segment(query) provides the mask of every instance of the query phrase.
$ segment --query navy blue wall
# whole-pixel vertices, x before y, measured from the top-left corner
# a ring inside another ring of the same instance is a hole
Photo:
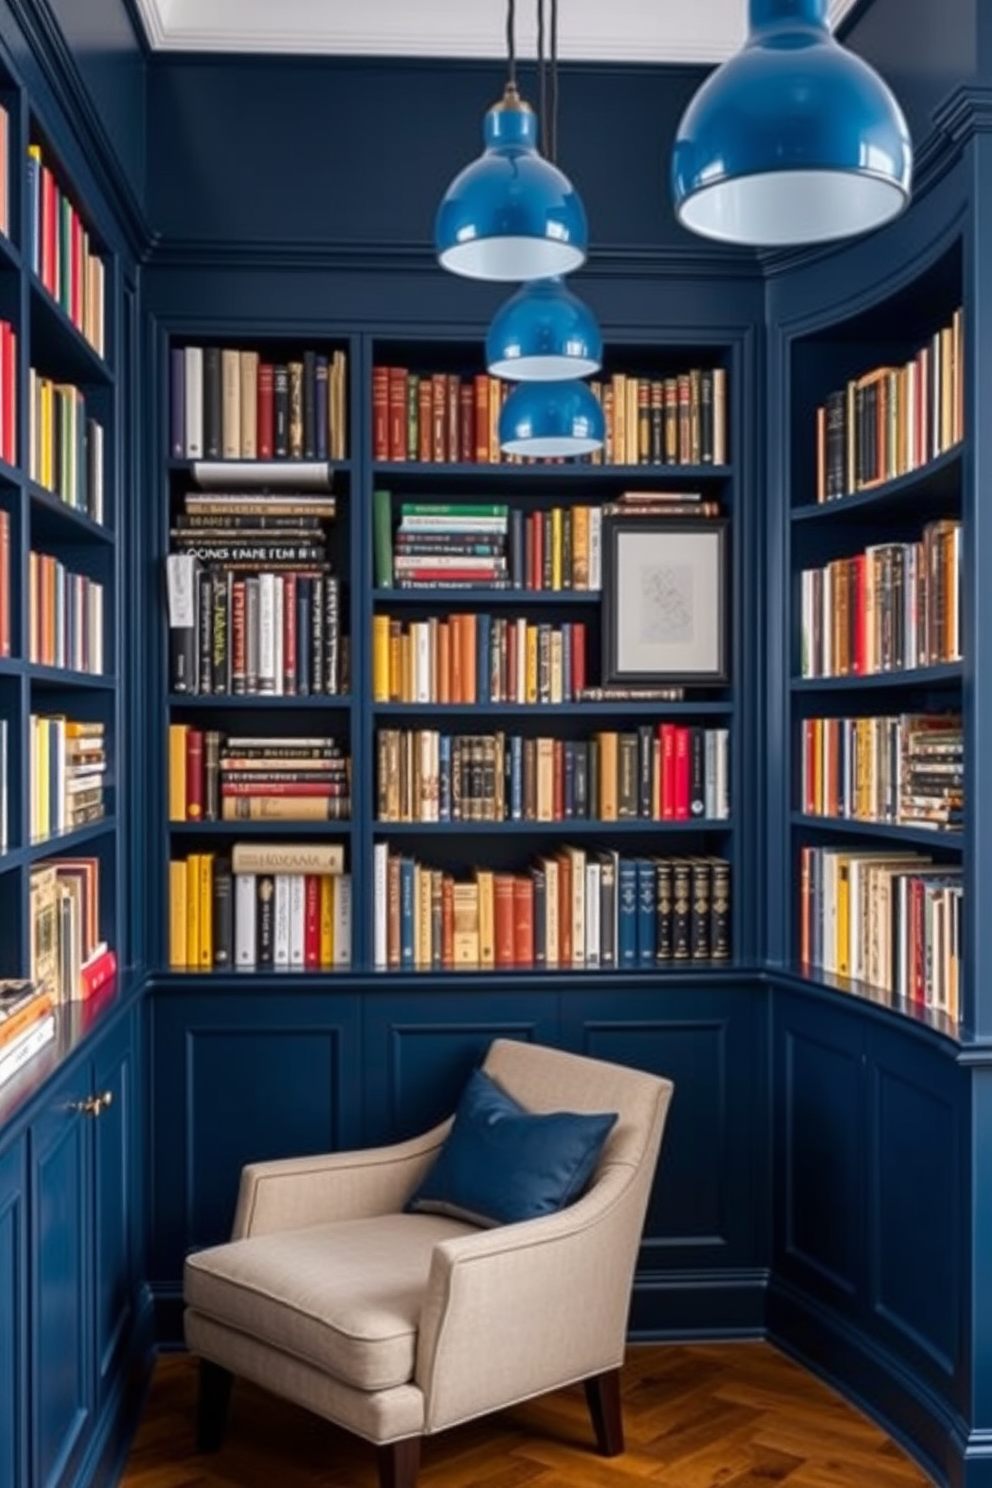
[[[979,11],[989,12],[990,7],[981,0],[880,0],[858,8],[853,24],[843,32],[844,42],[879,70],[896,93],[907,119],[915,145],[919,145],[930,131],[932,110],[960,83],[976,81],[984,57],[984,75],[989,76],[992,49],[980,52],[978,43]]]
[[[117,0],[46,0],[74,60],[134,198],[140,203],[144,202],[146,183],[146,74],[145,48],[137,37],[126,4]]]
[[[506,70],[500,64],[428,61],[200,57],[167,61],[152,68],[149,80],[149,217],[163,240],[380,244],[428,247],[436,204],[452,176],[482,149],[482,115],[501,93]],[[576,67],[562,69],[558,160],[581,192],[590,219],[593,253],[626,248],[642,254],[676,246],[698,253],[699,246],[675,224],[668,199],[667,168],[669,147],[679,115],[704,74],[700,68]],[[526,68],[521,73],[522,91],[536,104],[536,90]]]

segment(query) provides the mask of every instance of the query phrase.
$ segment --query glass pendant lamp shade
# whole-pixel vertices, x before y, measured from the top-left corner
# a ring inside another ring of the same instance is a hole
[[[499,422],[499,445],[506,453],[539,457],[574,457],[594,452],[604,444],[605,423],[601,405],[585,383],[574,381],[534,381],[522,383],[513,390],[502,407]]]
[[[486,340],[486,359],[488,371],[495,376],[516,381],[555,380],[588,376],[602,365],[602,337],[594,315],[557,277],[527,283],[501,307],[491,323]]]
[[[677,218],[688,228],[709,238],[757,246],[781,246],[837,239],[874,229],[899,214],[910,200],[912,149],[906,121],[892,92],[872,68],[834,40],[827,22],[827,0],[749,0],[749,34],[744,47],[711,75],[694,96],[679,125],[671,163],[671,182]]]
[[[484,126],[485,152],[455,177],[438,208],[435,226],[435,245],[440,264],[452,272],[472,278],[497,281],[523,281],[568,273],[583,264],[588,251],[588,230],[583,204],[566,176],[537,150],[537,118],[510,82],[501,101],[487,112]]]

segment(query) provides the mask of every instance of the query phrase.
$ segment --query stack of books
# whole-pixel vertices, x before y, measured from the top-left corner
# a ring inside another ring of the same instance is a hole
[[[38,842],[104,818],[104,777],[107,767],[104,723],[96,721],[70,721],[61,716],[31,715],[31,841]]]
[[[0,980],[0,1087],[11,1079],[55,1037],[54,996],[31,979]]]

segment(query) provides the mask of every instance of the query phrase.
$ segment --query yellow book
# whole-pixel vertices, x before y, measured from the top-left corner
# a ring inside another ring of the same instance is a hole
[[[169,865],[169,967],[181,971],[187,964],[187,864],[185,860],[172,860]]]
[[[334,877],[325,873],[320,878],[320,944],[319,961],[321,969],[328,970],[334,966]]]
[[[577,505],[572,508],[572,590],[586,591],[589,587],[589,553],[590,509],[584,505]]]
[[[39,720],[37,736],[37,770],[33,787],[38,799],[38,817],[36,839],[42,840],[50,836],[54,825],[51,819],[50,802],[50,720],[42,716]]]
[[[851,858],[845,854],[838,854],[836,861],[836,910],[834,954],[833,963],[838,974],[845,976],[850,975],[850,902],[849,887]]]
[[[618,819],[618,733],[611,731],[596,734],[599,746],[599,819],[603,821],[614,821]]]
[[[213,873],[214,853],[198,854],[199,880],[198,966],[202,969],[213,969]]]
[[[173,822],[181,822],[186,820],[186,751],[189,726],[184,724],[169,724],[168,794],[169,806],[169,820]]]
[[[417,865],[415,872],[415,968],[419,970],[430,970],[432,957],[432,869]]]
[[[187,860],[186,867],[186,954],[185,965],[191,969],[200,966],[200,866],[198,854],[191,854]]]
[[[528,624],[526,628],[525,641],[526,648],[525,657],[525,694],[524,701],[528,704],[535,704],[538,700],[538,630],[536,625]]]
[[[551,510],[551,590],[561,590],[563,586],[562,562],[563,550],[562,517],[562,509],[556,506]]]
[[[484,969],[494,968],[495,962],[495,890],[493,870],[478,868],[475,873],[478,893],[479,961],[479,966]]]
[[[375,702],[390,702],[390,621],[388,616],[376,614],[373,618],[372,652],[373,696]]]

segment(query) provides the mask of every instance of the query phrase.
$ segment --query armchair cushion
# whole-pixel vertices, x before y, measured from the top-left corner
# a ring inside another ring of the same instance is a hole
[[[604,1144],[617,1119],[616,1113],[584,1114],[565,1112],[533,1114],[499,1087],[483,1070],[476,1070],[462,1093],[452,1128],[437,1159],[406,1206],[413,1212],[442,1214],[487,1228],[552,1214],[579,1198],[591,1177]]]
[[[185,1299],[194,1312],[294,1357],[355,1388],[372,1391],[400,1386],[412,1379],[421,1307],[435,1245],[444,1240],[472,1232],[466,1225],[442,1217],[399,1214],[320,1225],[238,1241],[190,1254],[185,1266]]]

